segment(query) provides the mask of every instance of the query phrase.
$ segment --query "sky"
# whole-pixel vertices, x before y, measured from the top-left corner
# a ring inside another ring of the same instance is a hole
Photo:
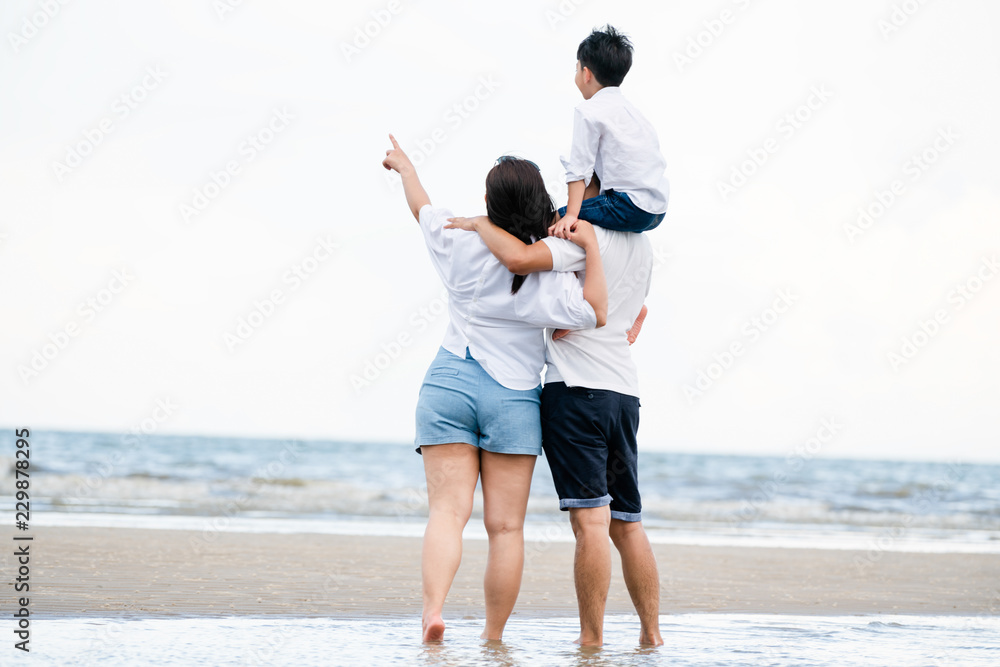
[[[635,43],[634,64],[621,89],[657,129],[672,188],[667,220],[649,236],[656,255],[647,322],[634,348],[642,392],[641,449],[691,452],[1000,462],[1000,347],[1000,127],[1000,45],[995,38],[1000,6],[985,0],[800,3],[787,0],[690,3],[577,1],[470,3],[406,0],[351,2],[229,0],[67,3],[9,0],[0,7],[0,427],[409,442],[419,385],[447,327],[444,296],[397,182],[380,164],[392,131],[412,157],[433,203],[465,216],[483,213],[484,176],[499,155],[514,154],[537,161],[559,206],[566,196],[559,156],[568,152],[574,107],[582,98],[573,83],[576,47],[592,28],[613,23]]]

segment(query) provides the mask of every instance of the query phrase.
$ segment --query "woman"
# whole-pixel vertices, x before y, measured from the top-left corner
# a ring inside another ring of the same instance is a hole
[[[578,329],[604,326],[607,308],[607,291],[594,229],[582,221],[569,238],[586,250],[586,276],[583,288],[573,273],[540,272],[526,276],[512,275],[492,254],[477,236],[447,229],[448,210],[432,207],[410,161],[390,134],[393,149],[387,152],[382,166],[400,173],[408,207],[419,223],[434,266],[449,293],[449,326],[442,346],[425,377],[417,404],[415,445],[423,457],[428,490],[429,516],[422,551],[423,641],[440,641],[445,631],[441,610],[461,559],[463,529],[471,514],[476,483],[481,477],[484,503],[484,522],[489,538],[489,554],[485,578],[486,626],[481,638],[499,640],[519,592],[523,563],[523,526],[534,463],[541,450],[540,373],[544,363],[544,327]],[[536,164],[503,156],[491,170],[486,179],[486,211],[493,222],[528,244],[544,237],[557,215]]]

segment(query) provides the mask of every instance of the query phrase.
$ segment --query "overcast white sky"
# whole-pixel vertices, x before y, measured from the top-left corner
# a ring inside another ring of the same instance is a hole
[[[986,0],[931,3],[850,0],[838,3],[762,2],[439,2],[199,1],[48,3],[7,0],[0,7],[0,345],[0,426],[124,431],[156,417],[160,432],[409,442],[419,383],[442,338],[441,289],[402,197],[380,165],[390,130],[414,156],[432,201],[464,215],[482,212],[483,178],[498,154],[515,153],[540,163],[553,192],[563,197],[558,155],[568,150],[573,106],[581,99],[573,84],[576,46],[592,27],[610,22],[631,36],[637,50],[623,90],[658,129],[673,191],[667,220],[649,236],[659,255],[646,324],[635,351],[643,387],[641,447],[682,451],[785,454],[820,433],[823,456],[1000,460],[997,377],[1000,373],[1000,209],[1000,49],[996,37],[1000,6]],[[859,207],[878,209],[881,196],[885,213],[855,228]],[[260,324],[235,346],[240,318]],[[794,304],[776,316],[768,310],[781,294]],[[736,342],[743,346],[730,364],[724,353]]]

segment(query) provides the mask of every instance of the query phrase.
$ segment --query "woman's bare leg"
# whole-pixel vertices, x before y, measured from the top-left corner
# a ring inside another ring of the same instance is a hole
[[[520,588],[523,569],[524,553],[523,527],[532,475],[537,456],[531,455],[497,454],[483,450],[481,454],[481,473],[484,503],[484,522],[489,538],[489,552],[484,584],[486,611],[486,626],[481,638],[497,640],[501,639],[505,625],[514,607]]]
[[[471,445],[457,443],[421,447],[428,489],[429,517],[424,536],[422,554],[423,619],[423,641],[436,641],[443,638],[445,626],[441,616],[444,602],[460,563],[462,552],[462,532],[471,514],[475,487],[479,476],[479,449]]]

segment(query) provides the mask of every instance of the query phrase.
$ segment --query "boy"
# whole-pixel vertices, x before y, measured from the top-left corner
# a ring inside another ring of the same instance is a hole
[[[639,232],[654,229],[663,220],[669,197],[669,183],[664,174],[666,162],[659,151],[658,137],[651,124],[621,93],[619,87],[632,64],[632,45],[628,38],[610,25],[602,31],[595,30],[578,46],[575,82],[585,100],[575,108],[573,139],[570,156],[561,160],[567,173],[568,205],[559,209],[560,220],[548,230],[550,235],[564,238],[579,217],[609,230]],[[634,344],[648,310],[644,305],[632,328],[626,332],[629,344]],[[570,332],[561,329],[553,332],[552,339],[557,340]]]
[[[610,230],[640,232],[653,229],[663,220],[669,197],[669,184],[664,175],[666,163],[659,150],[658,138],[651,124],[622,94],[619,87],[632,64],[632,45],[628,38],[609,25],[603,31],[595,30],[578,46],[575,82],[585,100],[575,108],[573,141],[569,158],[563,157],[562,162],[567,174],[568,206],[559,209],[560,219],[550,230],[550,234],[561,236],[580,218]]]

